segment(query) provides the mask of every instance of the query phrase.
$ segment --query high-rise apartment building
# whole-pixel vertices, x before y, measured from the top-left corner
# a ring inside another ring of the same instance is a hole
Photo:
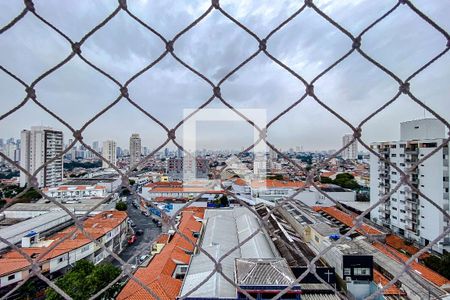
[[[139,135],[140,134],[132,134],[130,138],[129,144],[130,154],[130,166],[131,166],[139,162],[141,158],[141,139]]]
[[[347,148],[345,148],[341,154],[343,159],[347,160],[348,159],[357,159],[358,151],[358,144],[356,140],[350,144]],[[353,138],[353,135],[351,134],[347,134],[343,136],[342,141],[342,146],[346,146],[349,142],[350,143]]]
[[[20,165],[31,174],[41,166],[55,157],[63,151],[63,135],[62,131],[55,130],[49,127],[38,126],[34,126],[29,130],[23,130],[21,133],[20,160]],[[36,175],[39,187],[50,187],[58,185],[62,181],[63,175],[63,158],[59,157],[47,165]],[[20,174],[20,185],[23,186],[27,183],[27,176],[22,171]]]
[[[112,140],[108,140],[103,142],[102,155],[105,159],[109,161],[112,165],[116,165],[116,142]],[[107,162],[103,161],[102,162],[102,167],[105,168],[110,168],[110,166]]]
[[[415,188],[419,189],[422,194],[427,196],[440,208],[449,213],[450,202],[449,197],[449,144],[437,149],[445,140],[445,126],[437,119],[422,119],[401,123],[400,132],[400,141],[372,143],[371,148],[402,170],[406,171],[431,152],[438,151],[417,166],[409,177],[410,181]],[[388,227],[396,233],[414,241],[423,246],[427,245],[437,237],[449,226],[440,210],[408,186],[402,185],[385,203],[380,205],[371,212],[371,219],[377,223]],[[391,191],[401,180],[400,173],[371,153],[370,164],[370,199],[371,205],[376,203],[382,197]],[[450,235],[446,237],[433,246],[434,250],[439,252],[450,251]]]

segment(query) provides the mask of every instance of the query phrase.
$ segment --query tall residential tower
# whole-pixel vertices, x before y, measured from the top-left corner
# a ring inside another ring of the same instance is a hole
[[[129,144],[130,154],[130,167],[135,164],[139,162],[141,157],[141,139],[139,136],[139,134],[132,134],[130,138]]]
[[[357,159],[358,151],[358,144],[356,140],[355,141],[351,143],[348,147],[343,150],[342,154],[342,158],[346,160],[349,159]],[[342,141],[342,146],[346,146],[349,142],[350,143],[353,138],[353,134],[347,134],[343,136]]]
[[[448,213],[450,204],[449,195],[449,147],[448,142],[444,147],[437,149],[445,140],[445,126],[438,119],[423,119],[401,123],[400,134],[400,141],[372,143],[371,148],[384,158],[388,160],[402,170],[406,171],[412,167],[421,159],[433,151],[437,152],[422,162],[414,169],[409,177],[411,184],[423,194],[430,198],[437,206]],[[371,220],[388,227],[396,233],[414,241],[423,246],[427,245],[442,233],[448,226],[441,211],[415,191],[409,186],[402,185],[385,203],[380,205],[371,212]],[[370,164],[370,205],[375,204],[383,196],[390,192],[401,180],[400,173],[371,153]],[[448,235],[431,248],[439,252],[450,251],[450,236]]]
[[[38,126],[34,126],[29,130],[24,130],[21,132],[20,159],[20,163],[22,167],[32,174],[34,172],[45,163],[49,161],[63,151],[63,135],[62,131],[55,130],[49,127]],[[59,157],[47,165],[36,175],[39,187],[49,187],[58,185],[62,181],[63,175],[63,158]],[[20,185],[24,187],[27,182],[27,176],[22,171],[20,174]]]
[[[112,140],[108,140],[103,142],[102,154],[103,158],[104,158],[109,161],[112,165],[116,165],[116,142]],[[108,162],[102,161],[102,167],[105,168],[110,168],[110,166]]]

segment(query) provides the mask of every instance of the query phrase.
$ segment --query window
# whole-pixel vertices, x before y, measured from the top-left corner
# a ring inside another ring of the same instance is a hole
[[[392,216],[393,219],[397,220],[397,217],[396,216]]]
[[[10,275],[8,277],[8,281],[16,279],[15,278],[15,274]]]
[[[344,268],[344,275],[351,275],[351,269],[349,268]]]
[[[62,263],[64,259],[65,258],[62,257],[58,258],[58,263]]]
[[[391,209],[396,211],[398,209],[395,207],[391,207],[393,208]]]
[[[368,268],[354,268],[354,275],[370,275],[370,269]]]
[[[318,244],[319,242],[319,238],[317,236],[313,236],[315,237],[315,240]]]
[[[89,250],[90,246],[89,245],[85,245],[87,246],[82,247],[81,252],[85,252],[85,251]]]

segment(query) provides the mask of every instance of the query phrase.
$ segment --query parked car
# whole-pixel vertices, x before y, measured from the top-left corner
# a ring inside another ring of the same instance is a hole
[[[158,221],[157,224],[158,227],[162,227],[162,222],[160,221]]]
[[[128,224],[132,227],[135,227],[136,225],[132,220],[128,220]]]
[[[149,217],[150,216],[148,212],[146,211],[142,211],[142,214],[147,217]]]
[[[136,235],[143,235],[144,231],[142,229],[138,229],[137,231],[136,229]]]
[[[130,245],[134,243],[135,241],[136,243],[137,237],[134,235],[132,235],[128,240],[128,244]]]
[[[140,263],[142,263],[147,260],[150,256],[151,255],[146,254],[148,255],[142,255],[139,259]]]

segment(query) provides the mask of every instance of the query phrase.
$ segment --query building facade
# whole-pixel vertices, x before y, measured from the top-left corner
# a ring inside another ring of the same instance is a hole
[[[41,166],[54,158],[63,151],[63,135],[62,131],[58,131],[49,127],[35,126],[28,130],[23,130],[21,133],[21,152],[20,162],[22,167],[30,173],[34,172]],[[39,187],[57,186],[62,180],[63,176],[63,158],[59,157],[40,170],[36,176]],[[20,174],[20,185],[25,186],[27,182],[27,176],[22,171]]]
[[[139,134],[132,134],[132,137],[131,135],[129,143],[130,155],[130,167],[133,165],[137,164],[140,160],[141,156],[141,139],[139,136]]]
[[[112,140],[108,140],[103,142],[102,155],[105,159],[109,161],[112,165],[116,165],[116,156],[117,158],[116,151],[116,142]],[[108,162],[102,161],[102,167],[105,168],[110,168],[110,166]]]
[[[344,149],[341,155],[342,155],[342,158],[346,160],[351,159],[357,159],[358,151],[358,144],[356,140],[355,141],[351,143],[348,147]],[[353,134],[347,134],[343,136],[342,141],[342,145],[343,147],[350,143],[351,142],[353,138]]]
[[[181,180],[208,179],[209,167],[207,160],[202,158],[196,158],[195,160],[189,157],[185,156],[184,158],[169,158],[167,161],[167,175],[174,181]]]
[[[427,245],[444,231],[448,225],[438,207],[449,213],[449,149],[448,144],[438,150],[438,148],[445,140],[445,126],[436,119],[424,119],[401,123],[401,141],[375,143],[371,145],[373,150],[405,172],[412,167],[421,159],[432,152],[437,151],[433,155],[418,165],[409,176],[411,184],[434,202],[436,206],[432,204],[420,195],[409,186],[403,185],[376,209],[371,212],[371,217],[373,221],[388,227],[396,233],[414,241],[423,246]],[[400,174],[387,163],[372,154],[370,162],[371,205],[375,204],[383,196],[390,192],[401,180]],[[438,252],[450,251],[450,236],[446,236],[431,248]]]
[[[72,226],[44,239],[39,237],[37,232],[31,231],[22,238],[22,243],[21,250],[31,256],[37,256],[48,251],[50,246],[55,248],[40,259],[42,273],[47,276],[58,271],[71,268],[75,262],[85,258],[95,264],[99,263],[111,255],[92,241],[80,231],[78,230],[73,234],[72,238],[61,241],[68,234],[77,228]],[[109,211],[89,218],[83,222],[83,227],[86,232],[100,244],[115,253],[121,253],[125,246],[127,239],[128,229],[128,217],[126,212],[116,211]],[[30,262],[14,250],[12,250],[3,254],[0,258],[0,289],[7,288],[32,276]]]

